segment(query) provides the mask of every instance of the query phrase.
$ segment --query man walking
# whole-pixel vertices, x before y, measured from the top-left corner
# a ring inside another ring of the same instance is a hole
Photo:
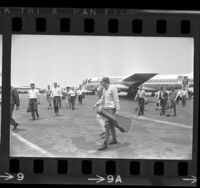
[[[119,100],[117,89],[115,86],[111,85],[110,84],[110,80],[108,77],[104,77],[102,80],[103,92],[102,96],[93,107],[94,108],[102,104],[104,104],[104,109],[113,114],[115,114],[117,115],[120,109]],[[113,144],[117,144],[116,133],[116,131],[113,122],[112,123],[109,119],[105,119],[105,134],[104,141],[103,145],[99,148],[99,151],[104,150],[107,148],[107,144]],[[111,132],[113,140],[109,143],[108,142],[108,140],[110,132]]]
[[[51,100],[52,100],[51,96],[51,92],[50,85],[49,86],[48,84],[46,93],[48,104],[48,109],[52,108],[51,107]]]
[[[168,98],[168,94],[166,90],[164,89],[166,88],[161,87],[159,95],[160,100],[161,110],[160,115],[165,115],[166,107]]]
[[[71,101],[69,93],[70,89],[70,87],[66,87],[66,108],[71,108]]]
[[[58,86],[56,82],[54,82],[54,87],[53,87],[51,92],[51,96],[53,100],[54,110],[56,116],[59,116],[59,105],[61,93],[61,91]]]
[[[16,122],[13,118],[14,117],[12,117],[15,105],[16,105],[16,110],[18,110],[20,105],[20,101],[18,93],[16,89],[12,87],[11,88],[10,104],[10,121],[11,125],[15,126],[14,127],[13,130],[17,130],[16,129],[19,124],[19,123]]]
[[[28,92],[29,102],[31,114],[33,119],[31,120],[35,120],[35,114],[37,117],[37,119],[39,119],[38,106],[39,103],[40,105],[40,95],[38,89],[35,88],[35,84],[33,83],[30,84],[31,89]]]
[[[59,102],[59,106],[61,109],[62,99],[62,91],[59,85],[57,85],[57,86],[60,91],[60,97]]]
[[[74,88],[73,86],[69,92],[70,100],[70,102],[72,110],[74,110],[75,104],[76,94],[74,90]]]
[[[186,101],[188,97],[188,94],[186,89],[184,88],[182,88],[180,95],[181,95],[183,107],[186,106]]]
[[[138,103],[139,111],[138,115],[143,115],[144,113],[144,105],[146,96],[145,92],[146,91],[142,89],[142,86],[139,86],[139,90],[138,90],[135,98],[138,98]]]
[[[169,100],[169,101],[172,107],[174,112],[174,116],[176,116],[176,102],[177,96],[178,98],[177,92],[173,87],[170,93],[169,94],[169,98],[168,96]]]
[[[82,91],[80,87],[77,91],[78,98],[79,104],[82,104],[82,100],[83,96],[82,95]]]

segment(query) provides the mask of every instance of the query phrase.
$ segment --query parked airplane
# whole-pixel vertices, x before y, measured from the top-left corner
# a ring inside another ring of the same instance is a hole
[[[181,74],[183,75],[177,74],[159,74],[150,79],[143,84],[143,89],[144,89],[148,91],[155,91],[159,90],[160,87],[164,87],[167,89],[165,90],[170,90],[172,87],[176,89],[180,89],[183,87],[188,88],[186,89],[193,88],[193,72],[192,72],[188,74]]]
[[[110,83],[115,85],[117,88],[119,93],[120,92],[127,92],[127,95],[130,96],[135,96],[139,86],[148,80],[156,75],[155,73],[137,73],[128,77],[122,76],[118,76],[120,77],[115,76],[109,77],[110,79]],[[94,77],[96,78],[92,78],[84,80],[82,86],[83,89],[94,91],[99,87],[102,77]]]
[[[182,87],[193,88],[193,72],[192,72],[188,74],[167,74],[145,73],[137,73],[132,75],[128,77],[121,76],[117,77],[109,77],[110,79],[110,83],[113,84],[117,87],[119,93],[120,92],[127,92],[127,96],[131,97],[135,96],[139,86],[142,85],[144,90],[146,91],[154,93],[155,92],[161,87],[165,87],[167,90],[172,88],[173,87],[176,89],[181,89]],[[99,87],[102,77],[96,77],[94,78],[90,78],[83,81],[82,88],[92,91],[96,91],[97,87]]]

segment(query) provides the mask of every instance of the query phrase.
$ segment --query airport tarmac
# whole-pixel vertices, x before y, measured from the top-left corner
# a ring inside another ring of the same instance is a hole
[[[105,151],[98,151],[99,145],[104,142],[99,137],[101,130],[96,118],[96,111],[92,110],[92,106],[97,100],[97,96],[93,95],[87,95],[83,101],[83,105],[76,104],[74,111],[65,107],[66,105],[64,100],[62,101],[61,116],[57,117],[55,115],[53,109],[47,109],[47,103],[45,95],[41,95],[41,103],[39,107],[40,120],[31,121],[31,114],[26,112],[28,99],[26,94],[20,94],[21,105],[20,110],[14,111],[13,115],[14,119],[20,123],[19,127],[16,131],[10,130],[10,156],[37,157],[49,157],[90,158],[112,158],[135,159],[192,159],[192,142],[193,120],[193,101],[188,101],[187,105],[183,108],[181,102],[177,107],[177,117],[172,116],[168,117],[159,115],[159,112],[155,110],[155,103],[150,103],[145,106],[145,112],[144,116],[137,116],[137,111],[135,111],[137,104],[123,97],[120,97],[120,105],[121,107],[120,114],[130,118],[132,122],[132,127],[129,133],[123,133],[116,129],[117,133],[118,145],[109,145]]]

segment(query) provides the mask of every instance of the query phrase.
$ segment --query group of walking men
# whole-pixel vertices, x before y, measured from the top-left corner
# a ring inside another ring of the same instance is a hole
[[[160,106],[160,113],[161,117],[163,115],[169,116],[170,114],[170,109],[173,109],[174,115],[175,117],[176,115],[176,104],[178,104],[180,99],[181,100],[184,107],[186,104],[187,99],[191,97],[191,96],[189,97],[188,91],[184,88],[177,90],[176,90],[172,87],[170,91],[168,91],[163,87],[161,87],[160,90],[155,93],[155,96],[157,100],[156,105],[156,110],[158,110]],[[144,110],[146,98],[146,96],[145,92],[142,88],[142,86],[140,86],[137,92],[135,99],[138,99],[138,107],[135,109],[140,111],[139,112],[138,115],[142,115],[144,114]]]
[[[59,108],[61,108],[61,102],[64,97],[65,98],[67,104],[67,108],[72,108],[70,109],[74,110],[75,104],[76,96],[78,96],[79,104],[83,104],[82,103],[83,94],[80,88],[76,93],[73,86],[72,88],[68,87],[67,86],[66,91],[64,94],[65,95],[63,98],[63,95],[62,91],[56,82],[55,82],[53,87],[51,90],[49,85],[48,85],[46,93],[48,104],[48,109],[50,109],[52,105],[50,101],[53,101],[54,111],[56,116],[59,116]],[[40,104],[40,95],[39,90],[35,87],[35,83],[31,83],[30,86],[31,87],[29,91],[28,92],[28,105],[27,112],[31,112],[32,120],[39,119],[38,105]],[[18,92],[16,88],[11,87],[10,104],[10,123],[15,127],[12,129],[16,130],[16,129],[19,124],[19,123],[14,120],[12,115],[14,110],[15,105],[16,106],[16,110],[18,110],[20,105],[20,100]]]
[[[54,88],[53,86],[52,90],[48,84],[47,92],[46,90],[48,105],[48,109],[50,109],[52,105],[51,106],[51,102],[53,99],[53,103],[55,114],[58,115],[59,115],[59,108],[61,108],[61,103],[64,98],[66,101],[66,107],[71,109],[74,110],[75,106],[75,101],[78,95],[78,98],[79,104],[82,104],[83,93],[80,87],[76,92],[74,88],[75,87],[66,87],[66,90],[61,90],[57,83],[54,83]]]

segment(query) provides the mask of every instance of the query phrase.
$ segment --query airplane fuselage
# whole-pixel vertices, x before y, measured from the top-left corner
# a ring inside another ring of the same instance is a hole
[[[173,86],[174,89],[181,89],[183,86],[183,84],[187,85],[187,87],[193,87],[193,78],[183,74],[182,75],[176,74],[172,74],[164,75],[158,74],[141,84],[146,91],[154,92],[160,89],[160,87],[165,87],[166,90],[170,90]],[[134,80],[129,82],[124,80],[125,77],[110,77],[110,83],[114,85],[118,88],[118,92],[128,92],[134,83]],[[90,79],[90,81],[85,85],[85,89],[90,90],[96,91],[100,84],[101,77],[97,77],[99,78]],[[136,84],[138,82],[136,81],[135,81]],[[138,88],[133,88],[136,89]]]

